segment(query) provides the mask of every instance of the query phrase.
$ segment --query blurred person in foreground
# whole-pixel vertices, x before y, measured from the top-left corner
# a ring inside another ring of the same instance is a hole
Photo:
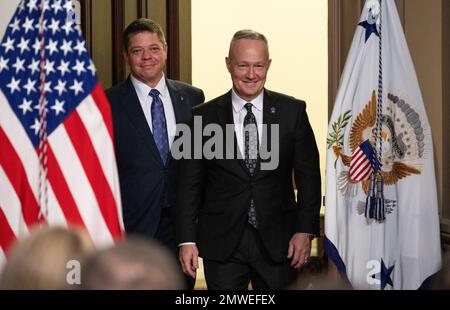
[[[297,279],[288,289],[295,290],[351,290],[352,288],[349,282],[340,275],[337,271],[333,272],[324,264],[323,258],[315,256],[312,256],[308,262],[300,267],[298,271]]]
[[[72,267],[78,267],[84,255],[94,251],[94,245],[88,234],[83,230],[75,228],[51,227],[36,227],[31,230],[29,235],[23,239],[16,241],[7,257],[7,261],[0,275],[0,289],[7,290],[48,290],[71,289],[77,288],[77,283],[70,282],[67,277],[70,272]]]
[[[175,259],[168,249],[157,242],[149,239],[144,239],[136,237],[131,237],[110,248],[99,251],[86,258],[82,266],[82,289],[109,290],[171,290],[186,289],[183,275],[178,267]]]

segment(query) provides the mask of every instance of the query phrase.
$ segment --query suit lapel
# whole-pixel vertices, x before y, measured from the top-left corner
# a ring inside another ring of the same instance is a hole
[[[265,152],[269,152],[268,146],[271,146],[271,125],[280,125],[280,113],[281,111],[279,103],[274,100],[271,92],[265,89],[264,91],[263,112],[263,119],[262,121],[265,126],[263,126],[262,139],[260,149],[264,150]],[[259,156],[258,161],[257,170],[255,171],[255,175],[260,172],[261,161],[266,161],[260,158]]]
[[[179,90],[176,84],[172,80],[166,79],[166,83],[171,99],[174,110],[176,124],[184,123],[188,122],[191,115],[191,106],[184,100],[186,100]]]
[[[224,139],[225,151],[229,147],[226,143],[226,124],[234,124],[233,109],[231,99],[231,90],[224,96],[222,101],[218,103],[218,111],[217,115],[219,120],[219,122],[222,127],[224,131]],[[242,160],[243,156],[240,152],[238,145],[235,131],[233,131],[233,148],[234,152],[233,157],[234,155],[235,160],[230,160],[227,162],[234,163],[239,163],[236,167],[238,171],[244,171],[248,177],[250,174],[247,168],[243,159]],[[240,153],[240,159],[236,156]],[[224,158],[226,155],[224,153]]]
[[[221,126],[225,127],[226,124],[232,124],[234,123],[233,119],[231,97],[231,91],[228,92],[228,93],[223,96],[221,101],[219,102],[218,103],[218,108],[217,115]]]
[[[192,112],[191,113],[192,107],[188,103],[184,97],[179,90],[176,84],[172,80],[166,79],[166,83],[172,103],[174,111],[175,116],[176,124],[184,124],[189,123]],[[172,160],[171,152],[168,159],[167,164],[168,166]],[[175,136],[174,141],[179,137]]]
[[[151,151],[156,160],[162,165],[163,163],[156,145],[151,131],[148,124],[141,106],[135,89],[132,83],[130,78],[127,78],[126,85],[127,89],[126,93],[129,97],[122,100],[124,102],[123,107],[128,115],[131,122],[141,136],[144,141],[144,143]]]

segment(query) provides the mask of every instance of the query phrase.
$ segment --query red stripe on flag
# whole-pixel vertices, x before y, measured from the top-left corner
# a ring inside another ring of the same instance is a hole
[[[351,172],[351,177],[356,180],[360,180],[359,177],[362,174],[360,173],[365,173],[365,172],[367,168],[367,166],[363,166],[362,168],[354,169],[355,170]],[[368,163],[364,163],[362,164],[366,164]],[[360,167],[363,165],[358,166]]]
[[[370,164],[368,160],[366,158],[362,158],[360,161],[351,167],[352,170],[354,174],[358,172],[358,173],[366,168],[368,164]]]
[[[97,201],[106,224],[113,238],[122,236],[122,232],[119,223],[117,205],[114,196],[105,176],[97,154],[95,150],[89,135],[79,115],[76,111],[73,111],[64,123],[68,135],[75,149],[96,197]]]
[[[4,213],[2,209],[0,207],[0,246],[3,250],[3,252],[7,255],[11,245],[13,244],[16,239],[16,237],[8,222]]]
[[[26,175],[24,167],[17,153],[2,128],[0,126],[0,144],[3,148],[0,152],[0,164],[14,189],[21,203],[22,213],[26,224],[30,226],[38,222],[39,208],[37,200],[34,195]],[[44,216],[42,216],[41,221],[44,221]]]
[[[362,180],[361,176],[367,175],[368,170],[369,172],[371,167],[370,162],[366,161],[359,166],[363,166],[363,167],[357,174],[355,178],[357,180]]]
[[[98,84],[96,85],[91,93],[91,95],[99,110],[103,117],[106,126],[112,141],[113,141],[113,129],[112,116],[109,103],[107,98],[102,88],[100,83],[96,83]]]
[[[71,192],[51,147],[49,144],[48,149],[48,179],[52,187],[54,193],[63,213],[66,220],[69,225],[73,225],[80,226],[84,228],[86,227],[77,207],[76,203]]]
[[[366,173],[359,178],[364,181],[365,179],[366,181],[372,172],[371,166],[369,169],[367,169]]]
[[[351,162],[351,166],[353,166],[357,164],[361,159],[364,155],[365,157],[364,153],[359,150],[358,151],[358,152],[353,155]]]

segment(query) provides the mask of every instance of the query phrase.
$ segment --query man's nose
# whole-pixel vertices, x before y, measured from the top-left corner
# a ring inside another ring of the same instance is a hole
[[[150,50],[146,49],[144,49],[143,52],[142,57],[143,59],[147,59],[151,58],[152,53],[151,52]]]
[[[247,78],[252,79],[255,77],[255,71],[253,66],[249,66],[248,69],[247,74]]]

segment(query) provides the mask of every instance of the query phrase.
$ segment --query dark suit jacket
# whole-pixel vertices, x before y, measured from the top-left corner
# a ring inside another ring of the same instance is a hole
[[[319,235],[319,213],[321,201],[321,185],[318,152],[313,132],[308,121],[305,102],[279,93],[265,90],[263,106],[263,123],[268,125],[268,131],[263,133],[268,139],[270,146],[271,136],[270,124],[279,124],[279,166],[273,170],[257,170],[253,176],[250,175],[242,159],[197,159],[181,161],[178,190],[175,212],[175,224],[176,236],[179,243],[192,241],[197,243],[200,255],[205,258],[218,261],[225,261],[237,246],[247,222],[247,212],[252,196],[257,210],[258,230],[264,245],[270,256],[277,262],[286,261],[289,240],[296,231]],[[194,115],[202,116],[202,127],[213,123],[218,124],[223,128],[227,124],[233,124],[231,91],[226,94],[195,108]],[[292,178],[292,172],[299,192],[297,203],[295,199]],[[234,135],[234,148],[238,149]],[[203,143],[210,137],[205,137]]]
[[[136,92],[129,77],[126,81],[106,91],[112,110],[115,148],[120,184],[125,229],[127,233],[135,233],[147,236],[153,237],[157,230],[163,205],[170,206],[174,205],[175,183],[177,176],[178,162],[170,158],[165,167],[161,159],[150,129],[143,112]],[[189,123],[192,113],[193,106],[204,102],[204,94],[201,90],[181,82],[167,79],[166,83],[172,100],[177,124],[182,123]]]

